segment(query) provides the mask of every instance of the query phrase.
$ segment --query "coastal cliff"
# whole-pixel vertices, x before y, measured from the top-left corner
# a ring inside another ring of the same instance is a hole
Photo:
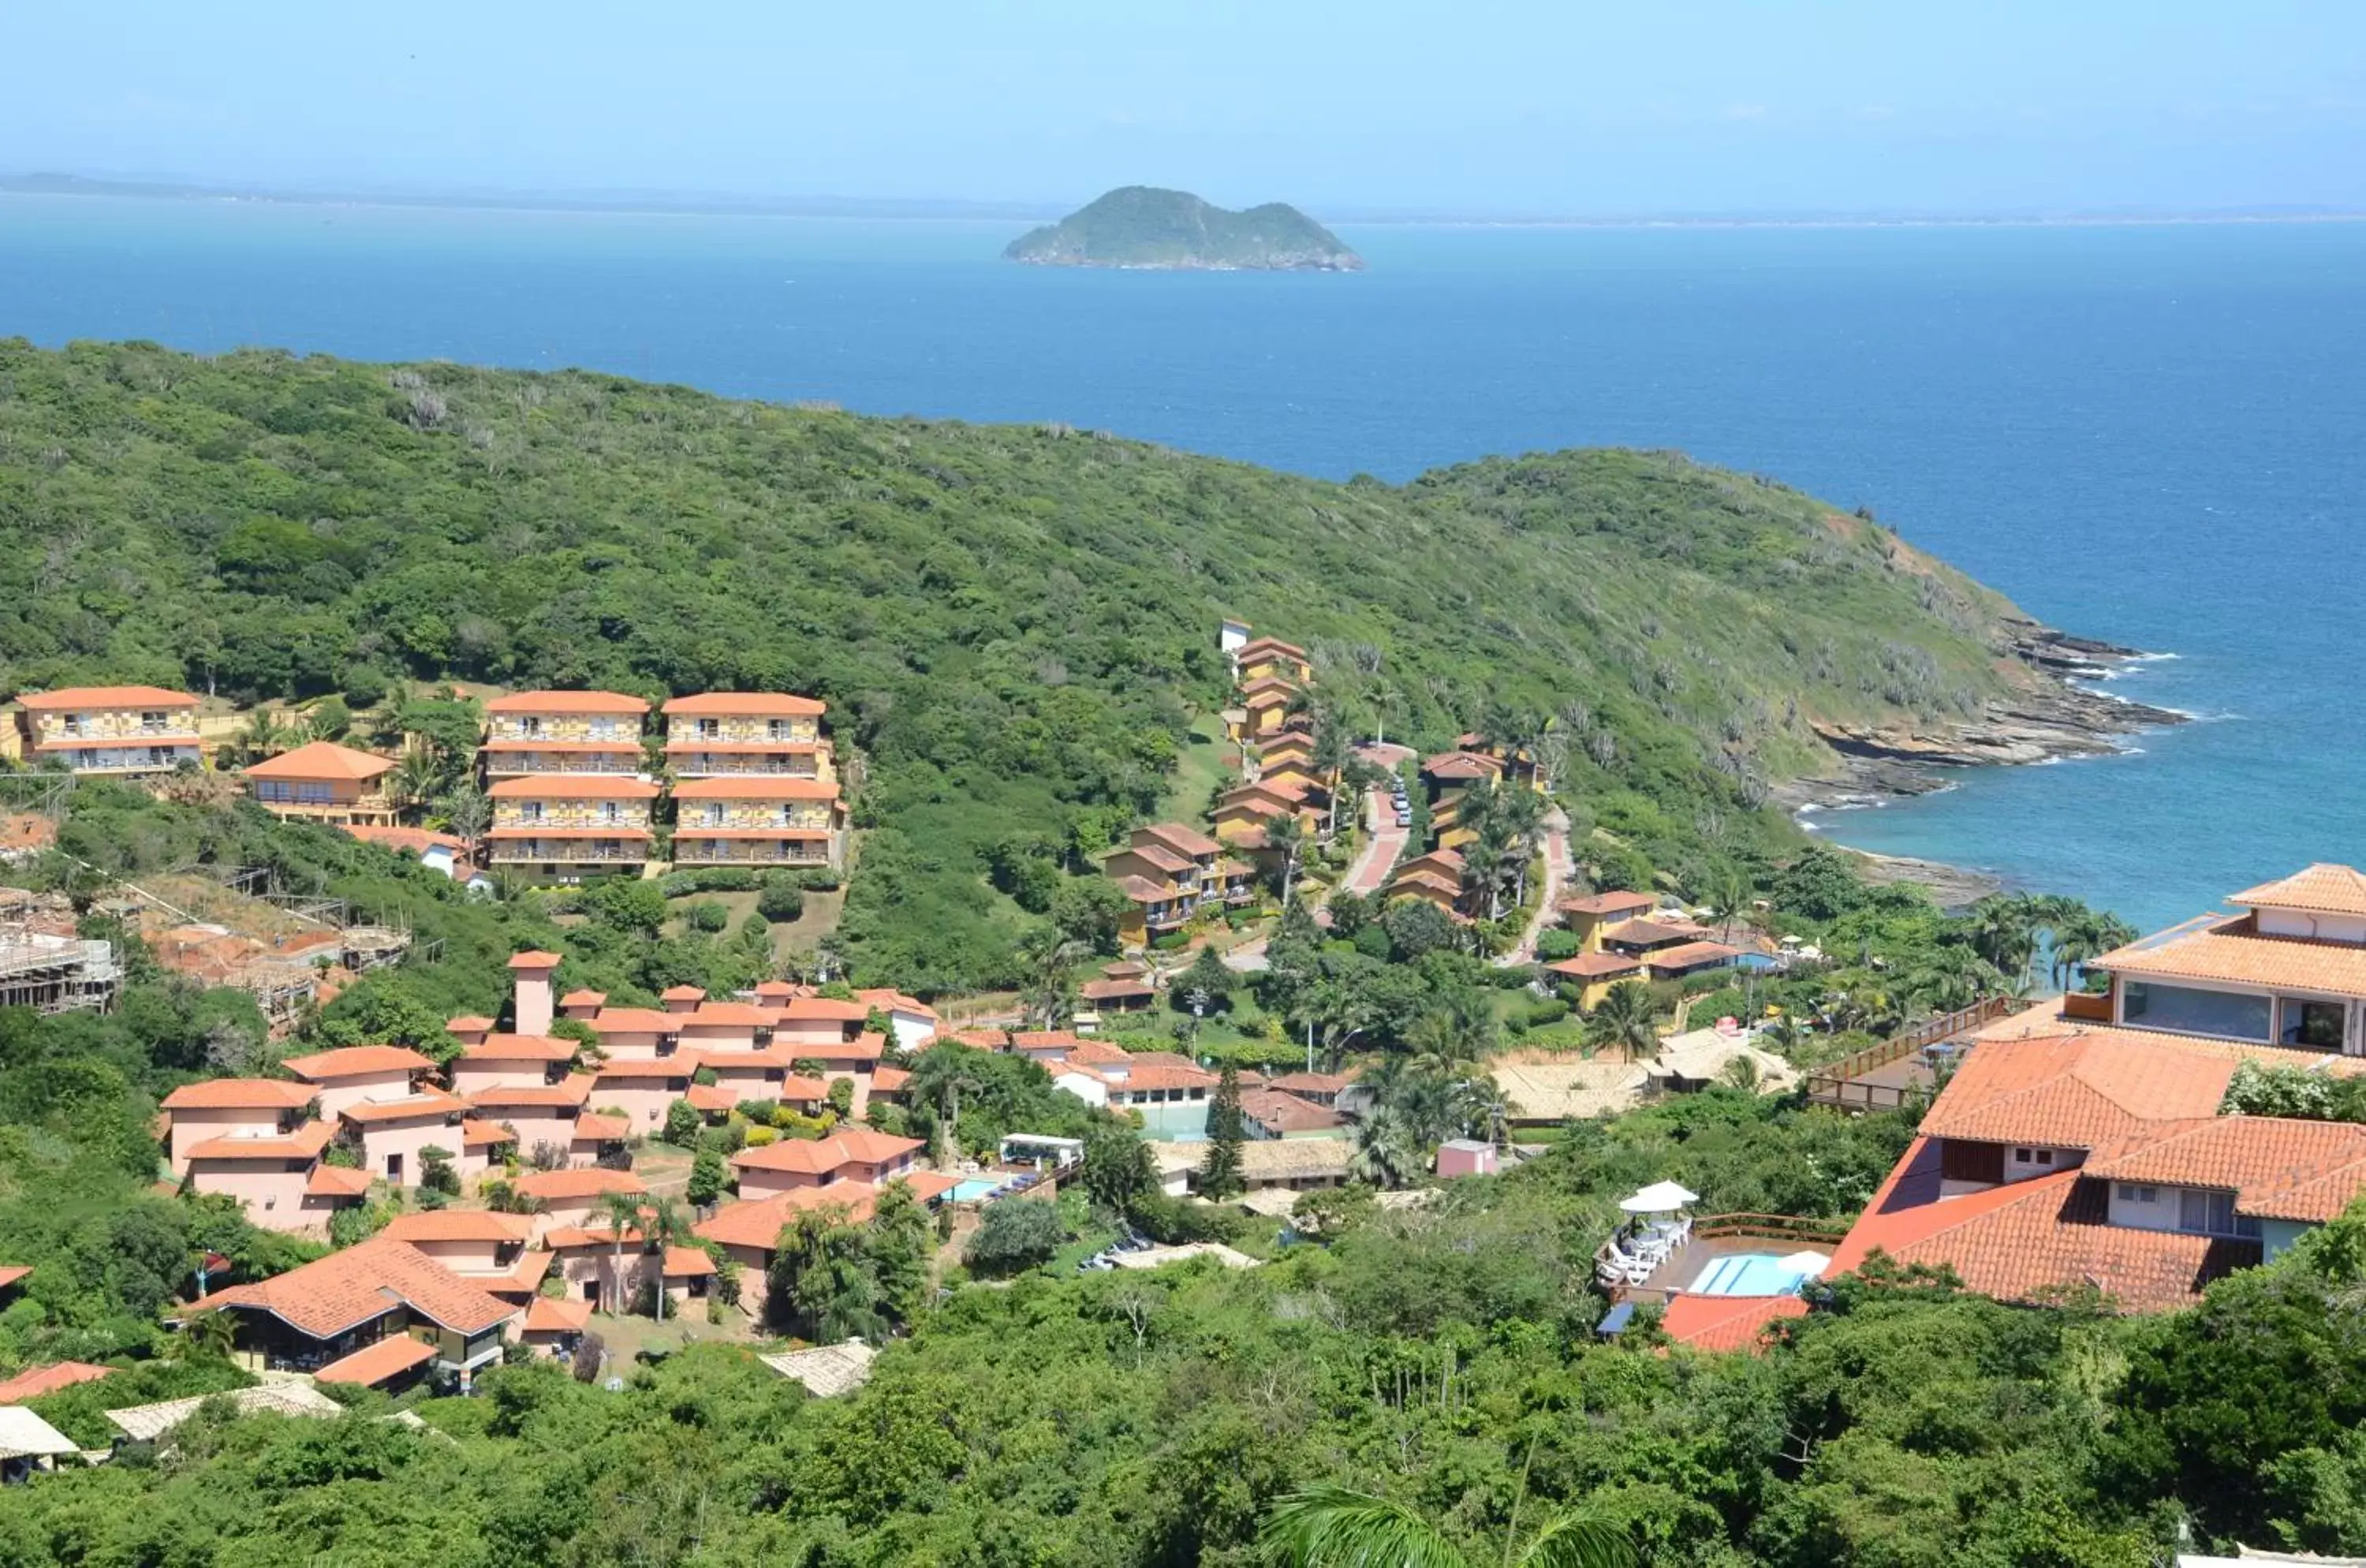
[[[1189,193],[1130,186],[1108,193],[1057,223],[1038,228],[1013,241],[1004,253],[1006,259],[1031,265],[1150,270],[1215,270],[1359,271],[1363,260],[1323,226],[1287,204],[1269,203],[1238,212],[1218,208]]]

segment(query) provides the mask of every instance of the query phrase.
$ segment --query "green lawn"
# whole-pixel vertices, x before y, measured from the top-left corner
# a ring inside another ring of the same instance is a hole
[[[1217,789],[1235,770],[1237,748],[1223,737],[1222,720],[1211,714],[1193,721],[1189,740],[1181,749],[1159,808],[1159,820],[1179,820],[1196,825],[1203,823]]]

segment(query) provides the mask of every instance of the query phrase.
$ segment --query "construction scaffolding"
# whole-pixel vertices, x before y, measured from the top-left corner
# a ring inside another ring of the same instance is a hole
[[[22,889],[0,888],[0,1008],[28,1008],[43,1015],[75,1010],[107,1010],[122,985],[122,965],[109,942],[75,936],[71,907],[44,900]]]

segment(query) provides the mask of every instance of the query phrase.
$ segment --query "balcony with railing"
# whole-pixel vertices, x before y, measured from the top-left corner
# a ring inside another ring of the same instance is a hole
[[[494,864],[551,863],[643,863],[648,859],[648,844],[642,840],[555,839],[551,840],[501,839],[490,843],[490,859]]]
[[[820,868],[832,863],[827,840],[802,840],[772,841],[712,841],[678,834],[673,852],[674,863],[682,866],[756,865]]]

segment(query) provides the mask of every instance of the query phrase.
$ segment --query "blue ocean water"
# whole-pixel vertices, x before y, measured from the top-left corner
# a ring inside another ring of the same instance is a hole
[[[2315,859],[2366,860],[2366,684],[2342,627],[2366,589],[2366,224],[1682,230],[1346,229],[1372,266],[1361,276],[1069,273],[998,264],[1011,224],[616,216],[0,197],[0,332],[53,344],[76,337],[144,337],[202,351],[258,343],[356,356],[594,367],[743,395],[830,400],[862,412],[1065,422],[1321,475],[1392,478],[1490,452],[1589,444],[1674,447],[1860,504],[2059,626],[2179,656],[2140,668],[2118,689],[2205,720],[2140,739],[2141,755],[1969,775],[1948,794],[1823,819],[1841,841],[1988,868],[2029,886],[2079,892],[2147,925],[2180,918],[2253,881]]]

